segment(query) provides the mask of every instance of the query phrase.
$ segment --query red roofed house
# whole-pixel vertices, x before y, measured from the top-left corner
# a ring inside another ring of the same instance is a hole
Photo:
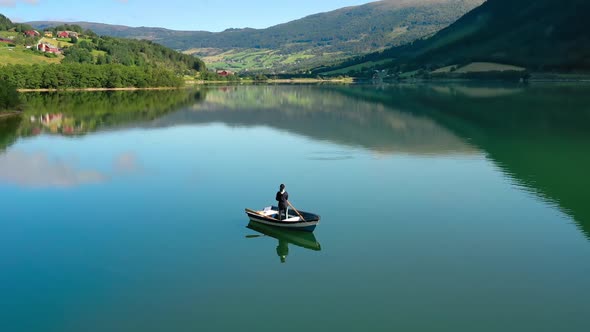
[[[58,48],[53,46],[49,44],[44,43],[40,43],[37,45],[37,49],[42,52],[45,52],[57,54],[61,54],[61,52]]]
[[[57,33],[57,37],[60,38],[76,38],[78,37],[78,33],[71,31],[60,31]]]
[[[25,35],[31,37],[40,36],[40,33],[38,31],[34,30],[28,30],[24,32]]]
[[[223,77],[226,77],[233,74],[233,72],[225,70],[219,70],[218,69],[217,74]]]

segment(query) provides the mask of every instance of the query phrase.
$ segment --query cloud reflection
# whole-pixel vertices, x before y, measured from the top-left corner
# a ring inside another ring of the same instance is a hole
[[[122,154],[115,158],[114,165],[114,169],[115,173],[119,174],[123,174],[134,173],[139,171],[143,168],[139,164],[137,158],[135,154],[131,152],[127,152]]]
[[[46,154],[41,152],[35,153],[27,153],[19,151],[9,151],[0,155],[0,184],[13,184],[24,187],[40,188],[49,187],[58,187],[67,188],[83,185],[103,183],[111,179],[113,176],[99,170],[85,169],[80,168],[73,159],[64,160],[59,158],[50,158]],[[113,169],[113,174],[130,174],[142,170],[134,153],[124,153],[114,158]]]

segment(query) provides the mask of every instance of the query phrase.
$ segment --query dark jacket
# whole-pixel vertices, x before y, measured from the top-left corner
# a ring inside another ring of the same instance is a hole
[[[286,191],[283,193],[282,194],[279,190],[276,195],[276,200],[277,200],[279,204],[279,208],[286,208],[288,205],[287,200],[288,202],[288,192]]]

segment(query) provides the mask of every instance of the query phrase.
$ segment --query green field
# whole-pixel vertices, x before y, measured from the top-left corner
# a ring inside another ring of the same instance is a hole
[[[500,71],[522,71],[526,69],[524,68],[515,66],[496,63],[484,62],[474,62],[467,65],[456,70],[455,72],[460,74],[463,73],[479,72]]]
[[[362,70],[392,61],[388,59],[384,59],[386,60],[374,61],[370,61],[359,64],[352,66],[336,70],[324,73],[325,74],[330,75],[347,74],[352,71],[357,71]]]
[[[68,41],[70,41],[69,38],[67,39],[60,38],[56,39],[44,37],[42,38],[41,38],[40,42],[48,43],[54,46],[59,47],[69,47],[73,45],[73,44]]]
[[[96,50],[92,50],[91,53],[94,57],[95,59],[99,56],[105,56],[107,53],[104,51]]]
[[[286,54],[276,50],[262,49],[238,49],[225,51],[217,49],[192,49],[185,52],[199,57],[206,63],[209,68],[220,70],[223,69],[237,72],[268,71],[270,70],[277,73],[304,68],[311,68],[320,64],[324,61],[331,61],[342,58],[342,54],[337,52],[331,53],[315,54],[308,52],[288,53]]]
[[[60,63],[62,57],[54,58],[48,58],[43,55],[37,54],[21,46],[15,47],[0,47],[0,65],[9,64],[22,64],[24,65],[41,64]]]
[[[505,71],[524,71],[526,68],[496,63],[486,62],[473,62],[461,67],[462,66],[456,65],[452,65],[440,68],[433,71],[432,70],[432,74],[447,74],[452,73],[461,74],[481,72],[487,72],[496,71],[500,72]]]
[[[217,69],[226,69],[235,71],[256,70],[265,69],[280,63],[282,57],[276,54],[276,51],[268,50],[246,50],[240,51],[236,50],[232,50],[219,54],[202,58],[210,68]]]
[[[18,33],[17,32],[1,31],[0,32],[0,37],[5,38],[14,37],[18,35]]]

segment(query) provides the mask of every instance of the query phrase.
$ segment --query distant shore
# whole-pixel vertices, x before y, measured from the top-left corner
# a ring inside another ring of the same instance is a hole
[[[22,114],[22,112],[18,111],[10,111],[6,112],[0,111],[0,119],[2,119],[15,116]]]
[[[279,79],[257,80],[250,80],[228,81],[205,81],[201,80],[189,81],[184,82],[189,86],[196,85],[219,84],[272,84],[290,84],[295,83],[300,84],[309,83],[307,84],[324,83],[354,83],[354,78],[328,79],[304,78],[293,78],[291,79]]]
[[[76,88],[54,89],[17,89],[18,92],[54,92],[75,91],[128,91],[151,90],[174,90],[184,88],[182,87],[156,87],[144,88],[129,87],[125,88]]]
[[[115,88],[75,88],[53,89],[39,88],[41,89],[17,89],[19,93],[38,92],[89,92],[112,91],[151,91],[174,90],[189,88],[193,86],[212,85],[227,84],[225,85],[248,84],[315,84],[328,83],[349,84],[367,82],[373,81],[367,78],[366,79],[347,77],[348,78],[332,79],[298,78],[286,79],[272,79],[261,81],[250,80],[234,81],[185,81],[185,85],[180,87],[157,87],[139,88],[135,87]],[[590,83],[590,75],[574,75],[552,74],[535,74],[525,82],[531,83],[540,82],[549,83],[562,83],[566,82],[573,83]],[[383,82],[394,83],[426,83],[430,82],[434,83],[481,82],[491,82],[506,81],[499,79],[480,79],[458,78],[450,78],[432,78],[428,79],[420,78],[409,78],[401,80],[389,79],[384,79]],[[6,116],[7,113],[0,113],[0,115]]]
[[[79,88],[49,89],[45,88],[35,89],[17,89],[18,92],[26,93],[27,92],[65,92],[86,91],[90,92],[95,91],[95,92],[102,91],[127,91],[172,90],[182,89],[188,87],[196,85],[219,84],[260,84],[269,83],[280,84],[295,83],[299,84],[308,83],[354,83],[354,78],[336,79],[327,79],[297,78],[292,79],[271,79],[263,81],[241,80],[243,81],[185,81],[186,86],[176,87],[159,87],[139,88],[135,87],[117,88]]]

